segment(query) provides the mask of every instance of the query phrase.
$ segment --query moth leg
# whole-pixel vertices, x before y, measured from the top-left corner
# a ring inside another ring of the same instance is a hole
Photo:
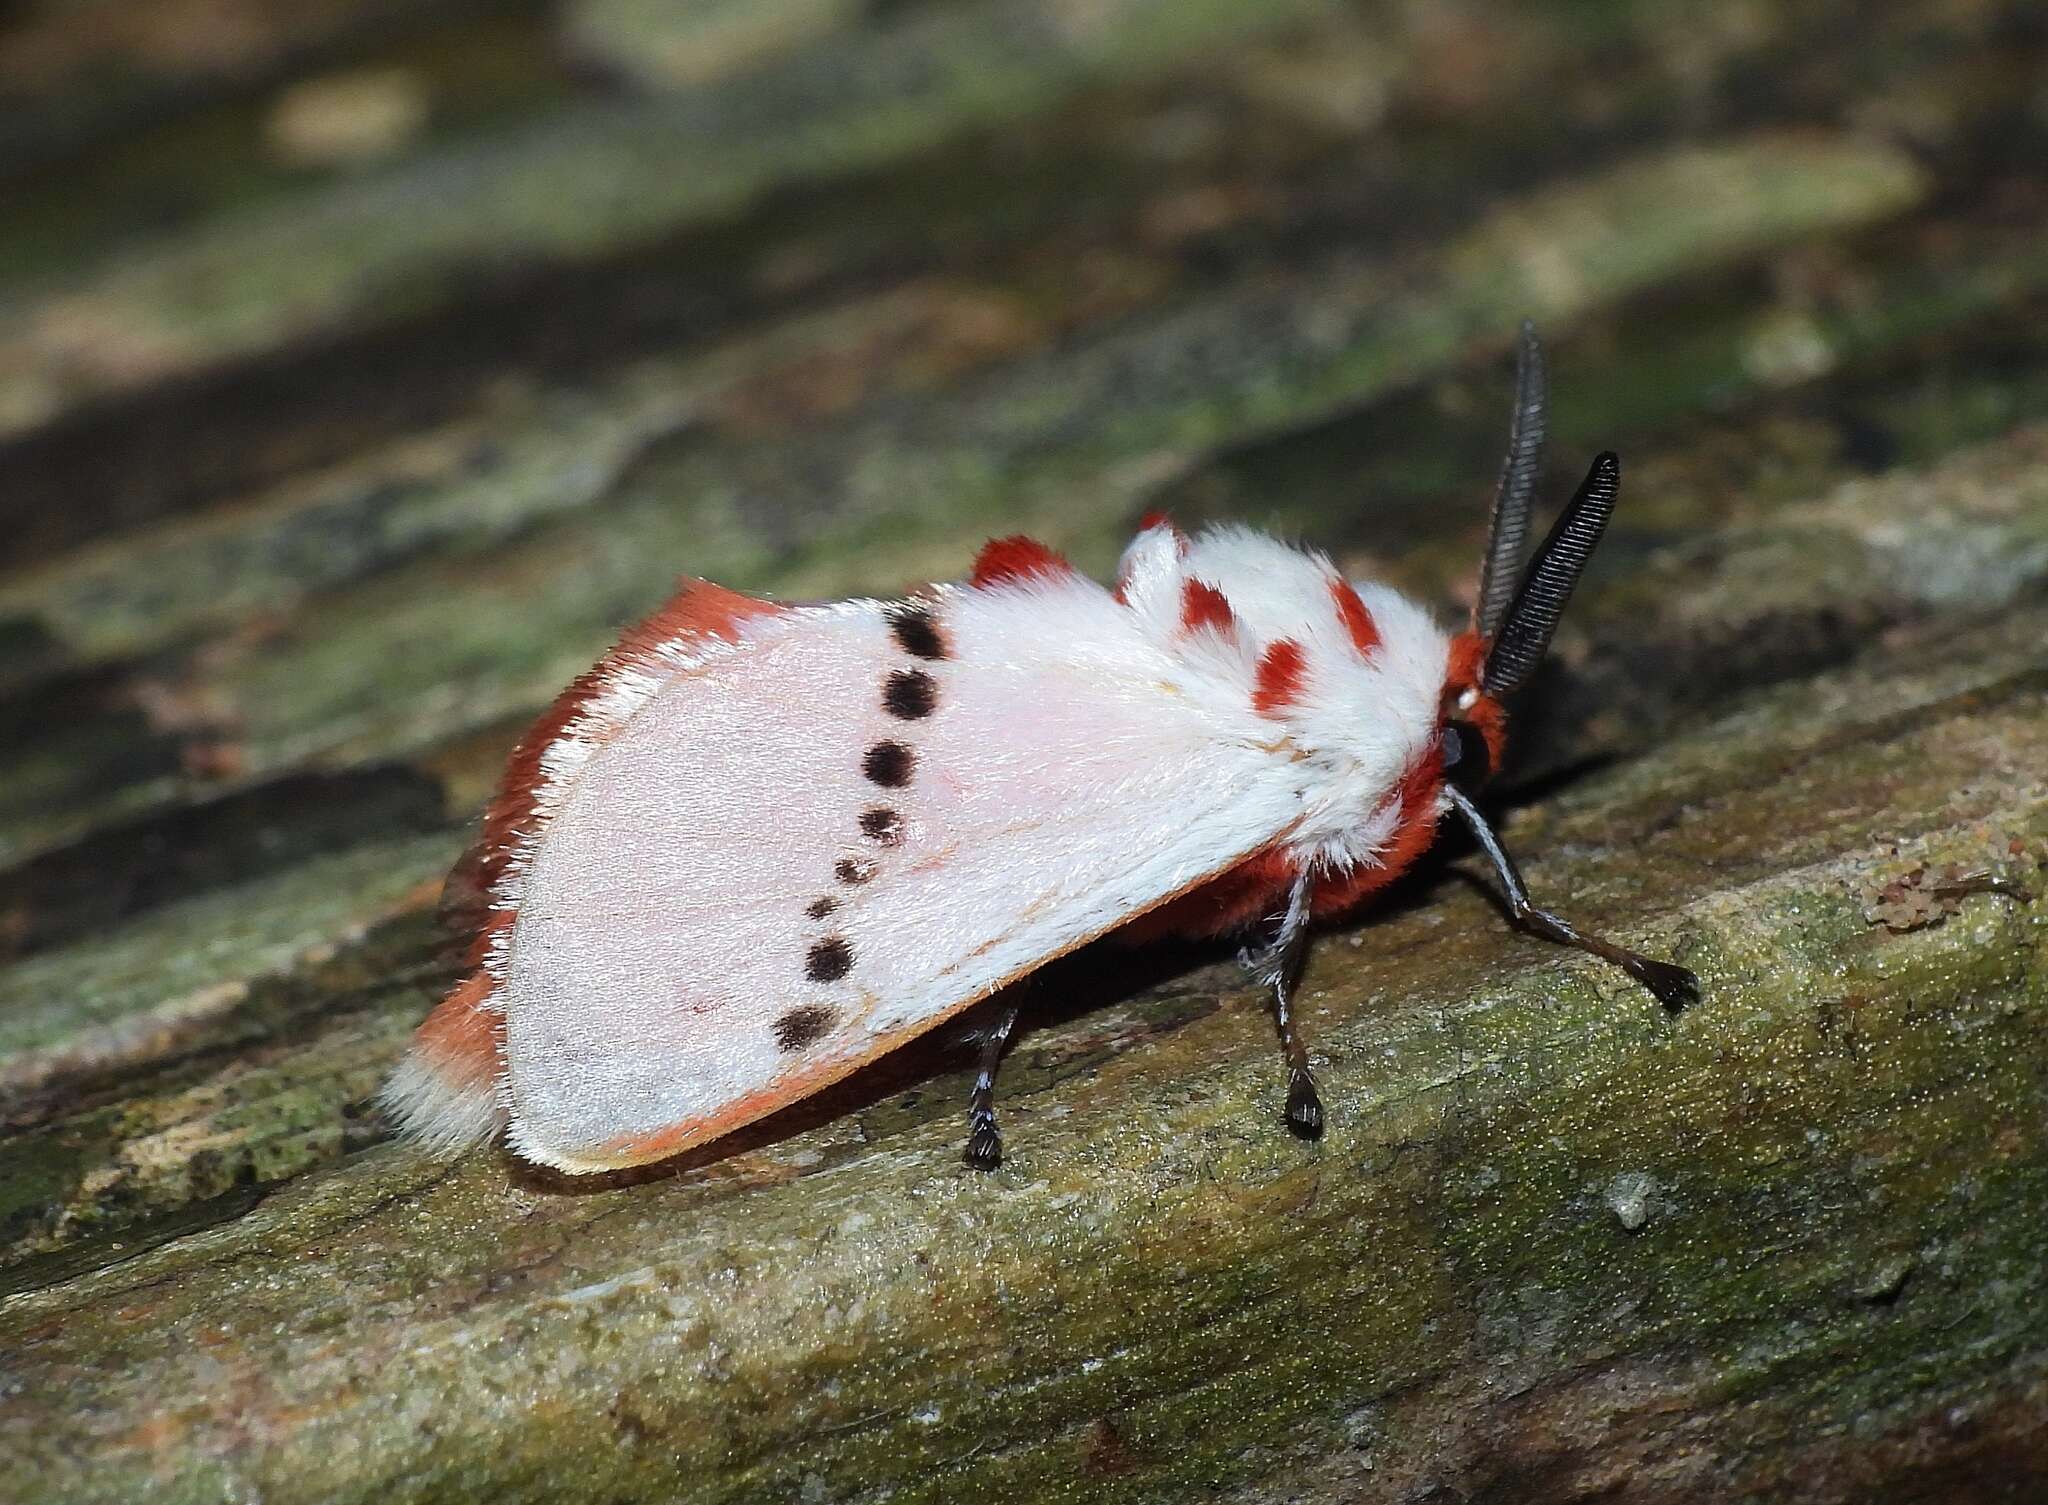
[[[1481,813],[1462,792],[1447,784],[1446,795],[1464,819],[1494,867],[1507,896],[1511,916],[1518,925],[1549,940],[1583,950],[1621,968],[1658,998],[1669,1010],[1676,1011],[1698,1001],[1699,987],[1697,976],[1687,968],[1652,958],[1580,929],[1567,920],[1532,903],[1518,869]]]
[[[1324,1128],[1324,1109],[1308,1063],[1307,1051],[1296,1027],[1293,1004],[1307,956],[1310,881],[1306,873],[1298,877],[1290,893],[1288,908],[1270,942],[1262,950],[1241,952],[1241,961],[1258,974],[1273,988],[1276,1020],[1288,1071],[1286,1122],[1295,1135],[1309,1139],[1319,1138]]]
[[[994,1106],[994,1083],[1000,1060],[1014,1030],[1019,1014],[1019,1006],[1014,1004],[1004,1009],[997,1023],[984,1035],[976,1079],[971,1093],[968,1117],[970,1133],[963,1159],[970,1168],[987,1171],[995,1170],[1002,1162],[1002,1150]]]

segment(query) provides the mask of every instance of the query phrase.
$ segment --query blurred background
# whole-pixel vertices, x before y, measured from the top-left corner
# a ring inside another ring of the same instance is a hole
[[[273,1187],[383,1138],[369,1094],[454,965],[429,918],[439,879],[525,722],[682,574],[794,597],[887,592],[960,573],[988,535],[1032,531],[1101,574],[1146,510],[1276,527],[1457,612],[1468,598],[1508,411],[1508,351],[1525,315],[1552,349],[1554,504],[1600,446],[1627,460],[1622,509],[1522,729],[1512,800],[1653,746],[1763,688],[1842,667],[1914,625],[1993,626],[2048,587],[2048,13],[2021,0],[1553,0],[554,0],[11,0],[0,13],[0,1126],[0,1227],[15,1288],[34,1287],[236,1217]]]

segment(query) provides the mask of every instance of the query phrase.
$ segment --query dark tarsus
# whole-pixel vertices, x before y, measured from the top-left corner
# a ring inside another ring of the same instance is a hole
[[[978,1070],[970,1098],[968,1142],[963,1157],[968,1167],[991,1172],[1002,1163],[1002,1150],[994,1106],[994,1084],[1000,1061],[1014,1030],[1019,1014],[1019,1004],[1010,1004],[1003,1009],[998,1022],[983,1035]]]

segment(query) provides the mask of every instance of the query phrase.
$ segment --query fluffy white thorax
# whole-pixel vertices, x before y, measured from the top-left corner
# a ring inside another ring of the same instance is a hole
[[[1269,713],[1300,762],[1304,821],[1288,845],[1301,858],[1338,871],[1375,862],[1403,813],[1394,797],[1404,774],[1420,759],[1433,755],[1440,699],[1448,668],[1450,637],[1425,610],[1382,583],[1350,582],[1370,619],[1377,643],[1362,653],[1339,611],[1333,585],[1343,577],[1327,557],[1240,526],[1220,526],[1180,543],[1169,528],[1150,528],[1133,543],[1125,561],[1126,595],[1141,591],[1148,627],[1157,634],[1181,632],[1180,607],[1186,580],[1199,581],[1223,593],[1240,627],[1230,639],[1208,633],[1197,657],[1210,657],[1217,672],[1193,680],[1215,697],[1219,721],[1256,691],[1258,659],[1275,643],[1292,640],[1303,648],[1305,671],[1299,693]]]

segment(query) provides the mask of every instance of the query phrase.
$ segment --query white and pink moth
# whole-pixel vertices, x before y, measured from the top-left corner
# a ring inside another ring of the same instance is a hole
[[[712,1140],[814,1092],[1096,938],[1265,932],[1249,961],[1272,987],[1288,1069],[1287,1123],[1318,1135],[1324,1116],[1291,1008],[1310,924],[1354,910],[1413,863],[1455,811],[1493,862],[1518,923],[1616,962],[1674,1008],[1697,991],[1692,974],[1589,935],[1534,904],[1472,796],[1503,755],[1504,698],[1533,671],[1618,495],[1618,461],[1604,454],[1525,570],[1524,540],[1545,425],[1542,354],[1524,327],[1514,422],[1472,624],[1454,635],[1389,587],[1346,579],[1325,557],[1237,526],[1185,536],[1162,518],[1146,521],[1104,588],[1031,539],[999,539],[983,549],[969,578],[895,599],[789,606],[694,581],[571,685],[517,748],[476,843],[451,876],[453,905],[477,931],[472,972],[427,1019],[383,1096],[408,1135],[450,1150],[504,1133],[517,1155],[566,1172],[596,1172],[659,1160]],[[992,1080],[1017,1010],[987,1030],[970,1112],[969,1163],[999,1163]]]

